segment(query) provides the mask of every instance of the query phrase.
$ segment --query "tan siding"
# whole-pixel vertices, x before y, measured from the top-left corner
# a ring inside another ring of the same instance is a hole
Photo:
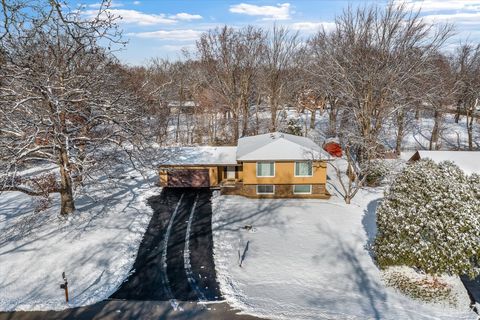
[[[236,185],[228,187],[223,187],[220,192],[225,195],[240,195],[252,198],[303,198],[322,199],[326,199],[330,198],[330,194],[327,192],[324,184],[317,184],[312,185],[312,194],[293,194],[293,185],[289,184],[275,185],[275,194],[271,195],[260,195],[256,193],[256,185],[245,185],[240,183]]]
[[[275,162],[275,177],[256,177],[256,162],[243,162],[243,180],[244,184],[316,184],[326,184],[326,164],[323,162],[314,161],[313,168],[313,177],[295,177],[294,173],[295,168],[294,161],[289,162]]]

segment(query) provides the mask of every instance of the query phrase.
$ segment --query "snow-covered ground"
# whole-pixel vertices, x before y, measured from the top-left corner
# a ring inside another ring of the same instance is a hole
[[[239,196],[219,196],[214,199],[214,211],[213,220],[215,263],[222,293],[228,302],[246,313],[274,319],[476,319],[476,315],[468,309],[469,299],[458,277],[445,278],[451,285],[459,303],[458,308],[445,304],[427,304],[410,298],[384,285],[381,272],[374,263],[367,248],[375,233],[375,209],[383,194],[381,188],[365,190],[358,194],[351,205],[345,205],[336,197],[326,200],[247,199]],[[254,231],[248,231],[241,228],[246,225],[253,225]],[[243,259],[241,268],[238,262]]]
[[[153,187],[154,179],[146,180],[136,171],[123,167],[123,172],[118,172],[110,180],[106,175],[99,177],[100,183],[88,185],[76,201],[77,210],[67,221],[58,217],[59,205],[58,197],[54,198],[54,204],[49,210],[33,214],[34,199],[19,192],[5,192],[0,194],[0,310],[57,310],[94,303],[110,296],[128,275],[136,256],[138,248],[153,212],[146,202],[147,198],[159,192],[159,188]],[[64,292],[58,287],[63,282],[61,272],[65,272],[69,283],[70,303],[65,303]]]

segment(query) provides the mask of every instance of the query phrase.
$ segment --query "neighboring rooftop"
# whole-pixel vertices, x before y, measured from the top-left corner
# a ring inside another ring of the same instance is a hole
[[[412,160],[424,159],[430,159],[436,163],[444,161],[452,161],[462,169],[465,173],[469,175],[473,173],[480,174],[480,151],[426,151],[419,150],[409,159]]]
[[[223,147],[201,146],[195,147],[172,147],[162,148],[160,157],[161,159],[161,165],[233,165],[237,165],[236,154],[237,147]]]
[[[238,161],[276,160],[282,160],[286,161],[293,160],[311,160],[328,159],[331,157],[320,147],[309,138],[278,132],[265,134],[241,138],[238,141],[237,153],[236,157]]]

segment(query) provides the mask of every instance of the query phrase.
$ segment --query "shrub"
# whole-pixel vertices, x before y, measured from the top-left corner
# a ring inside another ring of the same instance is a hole
[[[431,161],[422,160],[406,167],[402,173],[398,175],[377,211],[377,223],[378,231],[374,245],[374,249],[377,261],[381,268],[394,265],[404,265],[416,268],[430,274],[466,274],[473,277],[479,274],[479,269],[476,264],[480,255],[480,224],[479,220],[480,202],[474,191],[472,184],[472,179],[467,178],[461,170],[451,162],[443,162],[438,165]]]

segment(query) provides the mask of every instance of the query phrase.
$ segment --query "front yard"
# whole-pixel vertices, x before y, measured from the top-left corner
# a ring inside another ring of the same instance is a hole
[[[385,285],[381,273],[374,263],[367,248],[375,233],[375,211],[378,201],[384,195],[381,189],[368,189],[358,194],[352,205],[345,205],[336,196],[329,200],[254,200],[236,196],[218,196],[214,200],[213,226],[217,275],[223,295],[230,304],[250,314],[277,319],[476,319],[475,314],[468,309],[469,299],[458,277],[441,277],[452,287],[452,293],[459,302],[457,308],[445,303],[427,304],[410,298]],[[253,229],[249,231],[242,229],[246,225],[252,225]]]
[[[23,310],[57,310],[94,303],[109,297],[127,276],[133,264],[139,246],[153,211],[146,203],[147,198],[158,192],[158,188],[151,188],[155,179],[146,182],[139,173],[124,166],[110,178],[106,175],[99,177],[98,181],[86,186],[76,202],[77,211],[67,220],[58,217],[59,207],[58,194],[54,197],[52,207],[38,213],[34,212],[34,198],[18,192],[3,192],[0,196],[0,311]],[[58,287],[63,281],[61,272],[65,272],[69,282],[70,302],[65,304],[64,292]]]

